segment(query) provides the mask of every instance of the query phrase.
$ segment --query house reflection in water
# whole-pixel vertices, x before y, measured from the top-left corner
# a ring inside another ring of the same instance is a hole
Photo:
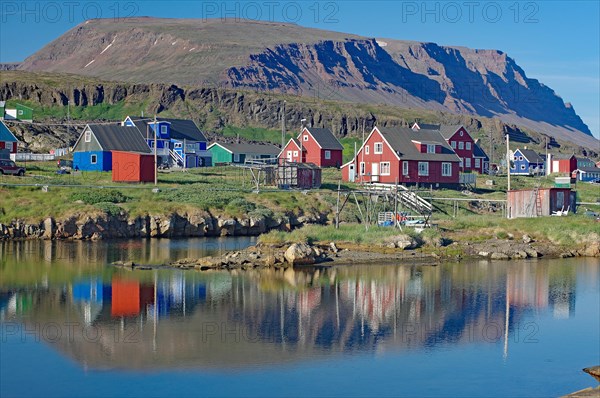
[[[67,286],[0,291],[0,316],[4,319],[18,319],[26,323],[53,316],[53,321],[59,323],[72,318],[71,313],[79,314],[84,323],[105,332],[102,336],[113,336],[109,331],[114,326],[138,328],[135,341],[126,344],[120,339],[105,339],[100,343],[82,338],[60,342],[56,347],[90,366],[105,367],[146,368],[188,366],[215,368],[295,361],[305,358],[351,351],[398,351],[461,344],[499,344],[518,328],[524,320],[542,312],[550,311],[557,317],[574,316],[577,284],[591,283],[594,278],[577,278],[578,273],[594,273],[597,281],[597,263],[583,261],[575,267],[558,262],[525,262],[505,264],[475,263],[434,267],[420,266],[360,266],[319,269],[250,271],[244,272],[116,272],[107,277],[91,277],[78,280]],[[489,324],[497,325],[490,336]]]

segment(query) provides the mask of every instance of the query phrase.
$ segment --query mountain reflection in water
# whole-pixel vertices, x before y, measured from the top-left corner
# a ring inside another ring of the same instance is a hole
[[[537,340],[537,326],[528,315],[549,312],[556,318],[568,318],[574,316],[577,282],[598,284],[600,268],[596,259],[583,259],[574,266],[563,261],[479,262],[437,266],[363,266],[234,272],[158,271],[130,271],[103,267],[91,272],[70,274],[61,282],[0,284],[0,319],[11,334],[27,330],[39,336],[40,340],[66,354],[87,368],[159,369],[178,368],[244,369],[251,366],[272,365],[347,353],[428,350],[467,344],[502,344],[504,355],[510,355],[510,344]]]

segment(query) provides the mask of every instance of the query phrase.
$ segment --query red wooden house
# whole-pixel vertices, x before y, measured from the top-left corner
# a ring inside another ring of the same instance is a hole
[[[577,159],[574,154],[548,154],[547,165],[547,174],[558,173],[571,175],[572,172],[577,169]]]
[[[489,163],[489,159],[479,144],[473,139],[464,126],[460,125],[446,125],[424,124],[413,123],[412,129],[416,131],[425,130],[438,130],[443,137],[457,154],[461,160],[460,168],[461,172],[469,172],[474,171],[482,174],[488,171]]]
[[[279,156],[280,163],[284,160],[295,162],[301,162],[312,163],[321,167],[340,167],[342,164],[342,157],[343,147],[337,138],[333,135],[329,129],[308,127],[305,127],[296,139],[291,139],[284,147]]]
[[[391,183],[407,184],[455,186],[459,183],[459,158],[437,130],[415,130],[402,127],[389,128],[375,127],[369,135],[353,160],[342,166],[342,176],[345,181]]]

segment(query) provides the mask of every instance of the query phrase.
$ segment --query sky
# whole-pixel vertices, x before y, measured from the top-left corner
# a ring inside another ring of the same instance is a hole
[[[19,1],[1,0],[0,5],[0,62],[17,62],[21,61],[84,20],[94,18],[115,18],[131,16],[148,16],[178,18],[225,18],[231,20],[238,18],[291,22],[304,26],[356,34],[371,37],[433,42],[443,45],[458,45],[472,48],[501,50],[514,59],[525,71],[528,77],[538,79],[571,104],[596,137],[600,137],[600,1],[483,1],[475,0],[453,1],[298,1],[276,0],[240,1],[78,1]]]

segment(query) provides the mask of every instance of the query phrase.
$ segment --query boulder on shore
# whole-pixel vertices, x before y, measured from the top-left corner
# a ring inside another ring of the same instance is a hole
[[[284,256],[287,262],[293,265],[310,265],[316,263],[315,257],[315,253],[312,247],[305,243],[294,243],[285,251]]]

